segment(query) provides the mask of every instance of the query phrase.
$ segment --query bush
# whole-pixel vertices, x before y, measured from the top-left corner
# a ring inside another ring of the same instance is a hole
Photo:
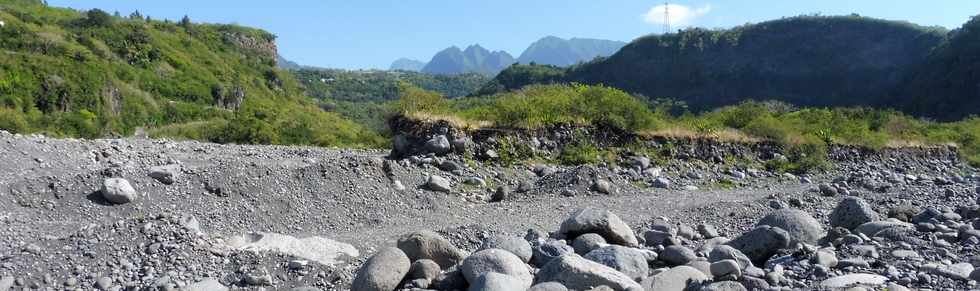
[[[441,113],[448,107],[443,96],[437,93],[419,88],[407,83],[401,82],[399,86],[401,92],[401,96],[398,101],[396,107],[401,114],[408,115],[421,112],[432,113]]]
[[[580,140],[581,141],[563,147],[558,157],[559,164],[567,165],[571,165],[594,164],[598,162],[600,153],[597,147],[588,141]]]
[[[114,20],[113,16],[99,9],[90,9],[86,14],[86,24],[90,26],[100,27],[111,26]]]
[[[0,107],[0,129],[13,133],[24,133],[28,131],[29,127],[27,120],[25,118],[23,113],[15,109]]]

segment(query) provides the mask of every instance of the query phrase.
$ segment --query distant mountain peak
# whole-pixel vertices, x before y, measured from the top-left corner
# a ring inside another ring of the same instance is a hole
[[[477,44],[466,46],[466,49],[461,51],[458,47],[453,46],[437,53],[427,65],[422,70],[422,72],[432,74],[454,75],[466,73],[477,73],[487,75],[495,75],[515,62],[514,57],[505,51],[491,51]]]
[[[389,69],[392,70],[410,71],[419,72],[425,67],[427,63],[422,61],[412,59],[404,58],[400,58],[392,63]]]
[[[531,44],[521,55],[518,59],[519,63],[532,63],[560,66],[568,66],[583,62],[591,61],[597,57],[606,57],[616,53],[616,52],[627,44],[624,42],[584,38],[576,38],[566,39],[555,36],[546,36]]]

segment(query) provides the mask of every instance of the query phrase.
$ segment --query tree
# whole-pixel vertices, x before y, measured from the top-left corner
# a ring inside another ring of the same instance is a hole
[[[91,9],[86,14],[86,23],[90,26],[98,26],[103,27],[112,25],[113,20],[112,16],[105,12],[99,9]]]
[[[183,27],[186,29],[190,29],[192,24],[190,19],[189,16],[185,15],[180,21],[179,25]]]
[[[135,20],[137,19],[142,20],[143,18],[142,14],[137,10],[130,14],[129,18]]]

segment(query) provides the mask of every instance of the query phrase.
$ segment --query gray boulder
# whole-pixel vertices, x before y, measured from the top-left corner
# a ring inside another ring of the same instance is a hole
[[[430,231],[422,231],[406,235],[398,239],[397,243],[397,247],[403,251],[411,261],[416,261],[422,259],[428,259],[437,263],[441,268],[445,269],[462,261],[466,257],[465,253],[454,246],[447,240],[437,233]]]
[[[563,241],[550,239],[532,247],[532,254],[531,264],[535,266],[542,267],[556,258],[563,256],[570,253],[574,253],[574,249]]]
[[[532,249],[530,245],[526,240],[516,237],[501,235],[495,235],[497,236],[492,236],[484,240],[478,251],[489,249],[500,249],[508,251],[520,258],[525,263],[530,262],[533,255]]]
[[[709,252],[708,259],[712,263],[721,261],[726,260],[732,260],[736,261],[740,265],[740,269],[744,269],[748,267],[753,266],[751,259],[743,253],[737,249],[731,246],[727,245],[720,245],[715,247]]]
[[[760,265],[764,265],[766,261],[780,250],[789,247],[791,239],[788,233],[780,228],[763,225],[757,227],[751,231],[747,232],[727,243],[728,245],[737,249],[748,257],[755,264]]]
[[[853,232],[856,234],[863,234],[869,237],[874,237],[878,233],[884,230],[891,228],[898,228],[911,229],[913,228],[911,224],[895,220],[885,220],[883,221],[875,221],[862,224],[854,229]]]
[[[694,260],[698,258],[697,257],[694,251],[688,248],[683,246],[673,245],[665,248],[659,255],[659,259],[664,262],[671,266],[685,265]]]
[[[790,244],[798,243],[816,244],[820,238],[824,236],[825,232],[820,222],[815,219],[804,211],[795,209],[783,209],[770,214],[762,218],[757,224],[758,227],[763,225],[777,227],[786,231],[789,235],[791,240]]]
[[[462,170],[463,168],[460,164],[454,161],[450,160],[444,160],[438,166],[440,170],[448,172],[452,172]]]
[[[460,270],[468,282],[474,282],[485,273],[497,273],[509,276],[522,282],[521,286],[525,289],[530,287],[533,279],[529,269],[522,260],[512,253],[508,251],[500,249],[487,249],[475,253],[465,259],[461,265]]]
[[[656,246],[663,245],[670,239],[674,237],[672,233],[660,230],[653,229],[655,230],[647,230],[643,231],[641,235],[644,239],[645,245],[650,246]]]
[[[739,264],[734,260],[722,260],[717,262],[711,263],[709,269],[712,276],[717,278],[728,277],[736,278],[741,277],[741,268]]]
[[[591,233],[581,235],[573,241],[572,246],[575,252],[576,253],[584,256],[590,252],[608,245],[603,237],[597,234]]]
[[[451,184],[448,180],[440,176],[436,175],[430,175],[425,185],[427,189],[438,192],[448,193],[452,191]]]
[[[880,220],[879,214],[863,199],[856,197],[846,197],[839,203],[830,215],[830,225],[833,227],[841,227],[852,230],[865,223]]]
[[[568,290],[565,286],[560,283],[556,282],[547,282],[543,283],[540,283],[535,285],[531,287],[528,291],[568,291]]]
[[[431,260],[425,259],[421,259],[423,260],[418,260],[412,263],[407,277],[405,278],[409,280],[420,279],[424,279],[430,282],[441,274],[441,269],[439,265],[435,262]]]
[[[411,262],[404,252],[396,248],[384,248],[365,262],[357,272],[354,277],[351,287],[351,291],[391,291],[396,289],[411,267]]]
[[[732,281],[723,281],[721,282],[715,282],[707,285],[703,287],[699,291],[747,291],[746,287],[740,283]]]
[[[708,276],[702,272],[694,268],[687,266],[678,266],[643,280],[642,285],[645,290],[668,291],[684,291],[690,288],[699,286],[704,282],[709,280]]]
[[[561,225],[558,233],[563,238],[572,240],[580,235],[588,233],[595,233],[601,235],[609,243],[632,247],[638,246],[638,241],[632,229],[616,215],[611,212],[590,207],[579,210],[572,214],[571,217],[564,221]]]
[[[672,182],[668,179],[663,177],[657,177],[651,184],[652,186],[656,188],[665,189],[670,188]]]
[[[644,289],[628,276],[607,266],[588,260],[576,254],[569,254],[555,259],[539,270],[535,279],[535,283],[554,282],[560,283],[569,289],[576,290],[587,290],[594,287],[605,285],[617,291],[626,291],[624,290],[637,291]]]
[[[181,290],[188,291],[226,291],[230,289],[225,286],[215,279],[206,279],[201,281],[191,284],[187,286]]]
[[[181,170],[181,166],[176,164],[167,165],[151,167],[149,171],[149,177],[150,177],[164,184],[169,185],[174,184],[179,177]]]
[[[100,191],[103,198],[108,201],[115,204],[126,204],[135,201],[138,197],[136,191],[127,180],[120,178],[109,178],[104,180]]]
[[[529,289],[522,280],[509,275],[492,272],[482,274],[477,278],[469,282],[472,282],[467,290],[470,291],[521,291]]]
[[[612,185],[608,180],[602,179],[596,179],[593,184],[592,186],[592,190],[599,193],[606,194],[613,194],[614,191]]]
[[[646,255],[642,252],[636,249],[629,248],[616,245],[610,245],[590,252],[583,257],[585,258],[612,268],[636,280],[640,280],[648,275],[649,269]]]
[[[871,287],[884,285],[888,280],[888,278],[883,276],[872,274],[856,274],[850,274],[833,277],[824,280],[820,283],[820,287],[830,289],[841,289],[858,285],[870,286]]]
[[[451,152],[451,145],[449,141],[445,135],[436,135],[424,144],[424,148],[427,153],[432,153],[438,155],[442,155],[447,154]]]

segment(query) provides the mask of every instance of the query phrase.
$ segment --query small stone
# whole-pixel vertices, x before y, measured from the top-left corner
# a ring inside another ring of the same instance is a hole
[[[101,190],[102,197],[106,200],[115,204],[126,204],[135,201],[138,197],[136,191],[127,180],[119,178],[110,178],[104,180]]]
[[[592,186],[592,190],[603,194],[613,194],[613,189],[611,184],[608,180],[602,179],[596,179],[593,184]]]
[[[496,189],[496,190],[491,197],[489,202],[501,202],[505,200],[506,200],[509,195],[511,189],[507,186],[501,186]]]
[[[440,176],[436,175],[430,175],[426,183],[426,187],[430,190],[438,192],[442,192],[447,193],[451,192],[452,190],[450,182],[446,179]]]
[[[181,166],[177,164],[168,165],[151,167],[149,171],[149,177],[150,177],[164,184],[169,185],[174,184],[179,177],[181,170]]]

